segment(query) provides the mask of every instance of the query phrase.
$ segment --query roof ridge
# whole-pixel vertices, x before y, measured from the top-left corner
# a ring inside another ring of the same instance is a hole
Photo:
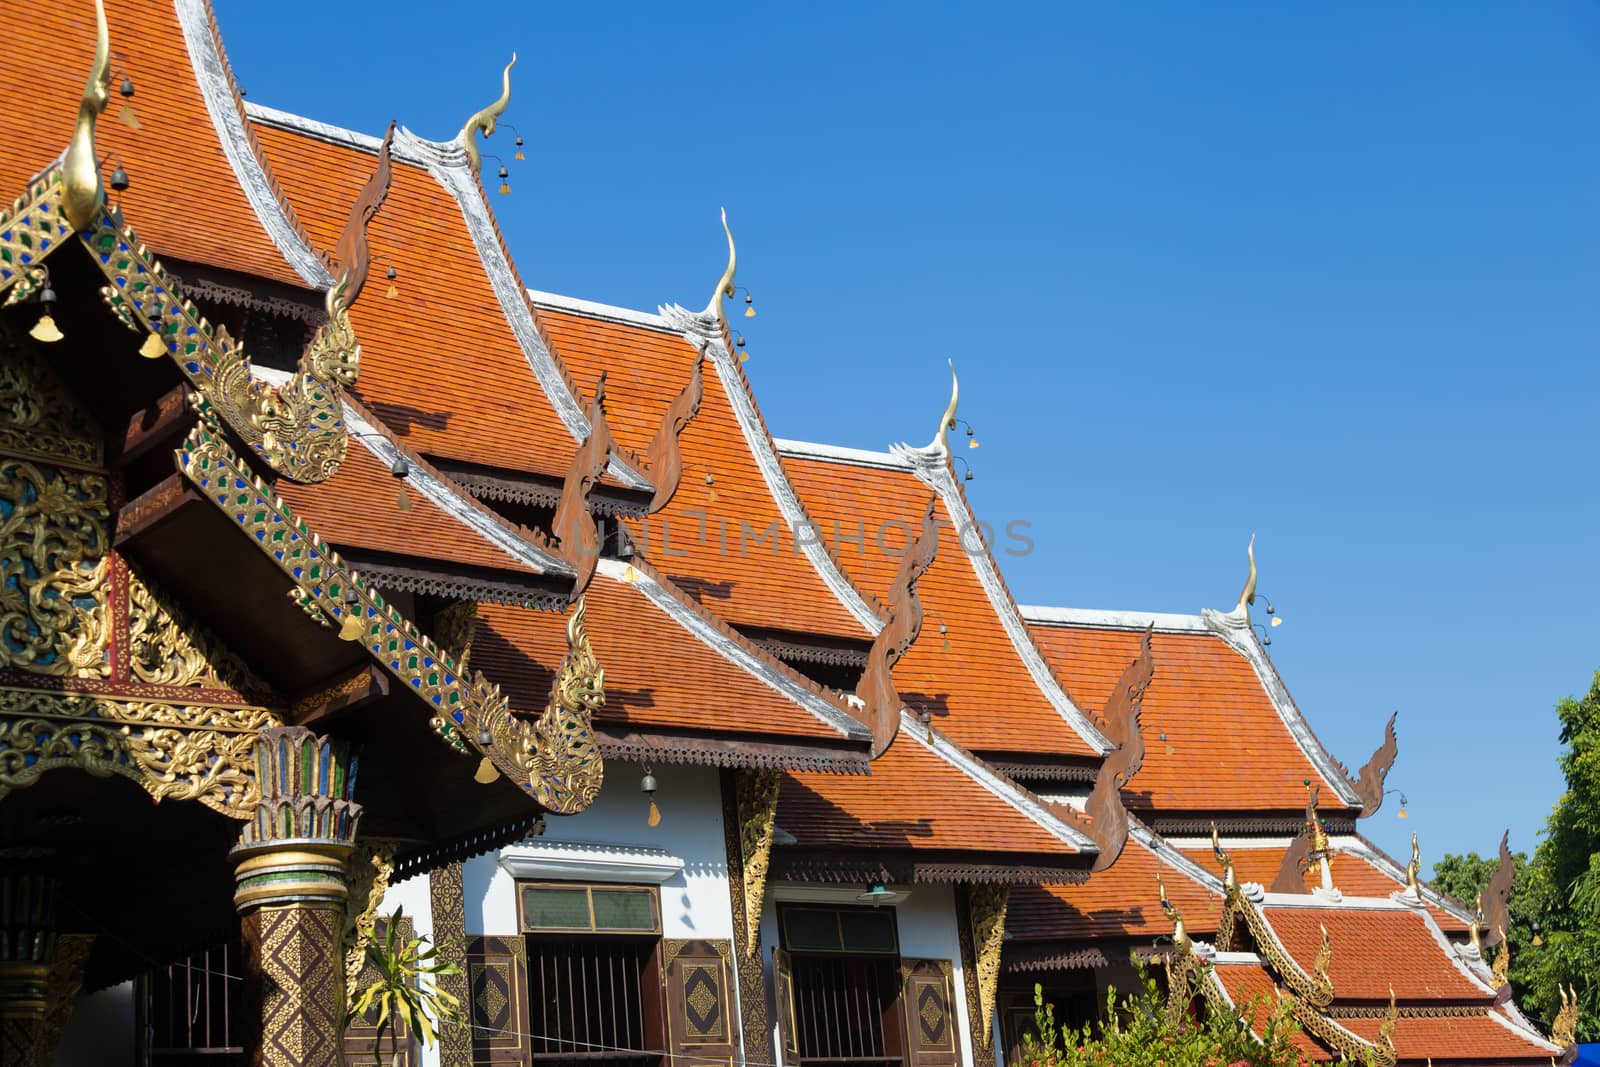
[[[313,250],[307,232],[273,172],[250,123],[232,71],[211,0],[176,0],[176,11],[195,79],[222,151],[239,182],[240,188],[266,233],[285,261],[312,289],[327,290],[336,282],[325,256]]]
[[[762,480],[803,555],[833,595],[870,635],[876,636],[886,623],[886,608],[876,596],[861,587],[843,566],[835,550],[818,536],[801,537],[799,526],[816,535],[822,527],[812,519],[785,466],[744,369],[727,348],[721,322],[714,326],[701,315],[676,305],[663,305],[663,319],[676,325],[678,333],[712,362]]]
[[[648,597],[651,586],[661,590],[665,598],[673,602],[677,610],[670,610],[656,597],[649,598],[684,629],[731,663],[739,667],[852,740],[870,740],[870,729],[857,717],[844,696],[813,681],[763,650],[704,605],[697,601],[637,552],[628,560],[604,558],[597,563],[596,574],[640,590],[639,577],[651,584],[640,591]],[[698,620],[706,629],[699,632],[685,624],[685,615]]]
[[[913,737],[928,750],[935,754],[1045,829],[1083,853],[1098,852],[1098,846],[1083,826],[1081,813],[1073,813],[1079,817],[1070,821],[1055,812],[1053,806],[929,724],[922,723],[903,709],[901,715],[901,733]]]
[[[1220,638],[1205,622],[1199,614],[1178,613],[1115,609],[1095,609],[1033,604],[1018,604],[1018,610],[1026,623],[1038,625],[1054,625],[1085,628],[1144,631],[1152,622],[1156,632],[1171,633],[1201,633]]]
[[[1041,693],[1066,723],[1091,748],[1104,755],[1112,749],[1110,742],[1073,698],[1033,638],[988,543],[980,537],[981,552],[963,551],[1014,649]],[[906,445],[896,446],[893,453],[906,461],[915,477],[934,489],[953,519],[957,517],[949,499],[953,496],[966,518],[968,529],[982,529],[963,487],[954,477],[948,450],[937,440],[921,449]]]
[[[346,423],[353,429],[351,435],[378,459],[393,463],[396,455],[402,456],[411,469],[398,478],[416,489],[442,510],[512,559],[547,573],[568,576],[575,573],[570,565],[540,545],[528,527],[513,523],[479,501],[448,476],[429,463],[420,453],[400,441],[386,424],[347,392],[344,397]],[[395,455],[386,455],[370,443],[373,436],[379,437]],[[427,478],[412,482],[412,473],[422,471]]]

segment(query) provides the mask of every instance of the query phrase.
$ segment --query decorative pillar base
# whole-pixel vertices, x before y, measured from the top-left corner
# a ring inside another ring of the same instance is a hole
[[[256,744],[256,766],[263,799],[232,853],[236,878],[235,903],[240,912],[246,964],[245,998],[259,1006],[260,1027],[249,1042],[251,1067],[344,1067],[343,1036],[346,999],[343,939],[347,900],[346,864],[352,854],[361,807],[353,802],[354,762],[343,749],[299,726],[262,730]]]
[[[246,993],[260,1004],[260,1028],[252,1060],[253,1067],[343,1067],[342,1047],[345,1000],[341,946],[343,907],[324,904],[289,904],[258,907],[246,912],[241,921],[247,970]]]

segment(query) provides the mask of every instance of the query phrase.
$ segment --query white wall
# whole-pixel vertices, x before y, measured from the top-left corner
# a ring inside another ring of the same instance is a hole
[[[948,885],[923,884],[910,887],[890,886],[895,890],[909,892],[907,898],[892,906],[895,910],[901,957],[951,960],[952,966],[952,997],[959,1026],[961,1061],[973,1066],[972,1021],[968,1016],[954,889]],[[775,909],[778,901],[810,900],[849,905],[859,903],[854,899],[866,886],[837,887],[802,883],[775,882],[769,885],[763,909],[761,928],[761,952],[765,970],[769,1017],[773,1022],[772,1042],[775,1060],[782,1064],[782,1044],[776,1029],[777,1014],[771,1001],[774,985],[771,970],[772,948],[780,943]]]
[[[644,771],[640,765],[608,762],[604,789],[589,810],[571,817],[547,816],[545,834],[529,841],[535,851],[542,845],[572,845],[580,855],[584,846],[595,846],[596,853],[623,854],[627,849],[662,850],[683,863],[682,871],[659,886],[664,938],[732,938],[733,922],[728,890],[719,780],[716,768],[672,766],[654,768],[657,783],[656,802],[663,819],[654,829],[646,825],[648,800],[638,789]],[[467,934],[514,934],[518,929],[514,878],[501,867],[499,854],[488,854],[462,864]],[[593,876],[597,880],[630,881],[626,865],[617,867],[614,877]],[[548,876],[557,879],[573,877],[553,868]]]
[[[80,998],[67,1024],[53,1059],[54,1067],[133,1067],[136,1058],[135,1009],[134,984],[130,981]]]

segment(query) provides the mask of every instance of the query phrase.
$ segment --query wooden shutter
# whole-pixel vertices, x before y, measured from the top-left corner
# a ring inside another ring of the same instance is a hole
[[[375,1006],[365,1015],[351,1020],[344,1030],[342,1043],[346,1060],[352,1064],[374,1063],[374,1045],[377,1039],[376,1020],[379,1009]],[[415,1067],[420,1062],[418,1043],[401,1015],[393,1015],[382,1037],[381,1059],[384,1064],[390,1063],[391,1049],[399,1051],[399,1067]],[[349,1002],[353,1003],[360,993],[381,977],[379,969],[368,956],[356,981],[348,993]],[[403,917],[397,935],[398,943],[403,943],[415,937],[411,917]],[[373,940],[386,938],[387,919],[380,918],[375,921]]]
[[[669,1051],[685,1061],[710,1067],[714,1063],[732,1064],[736,1054],[738,1019],[733,1009],[732,942],[724,941],[666,939],[663,945]]]
[[[776,1014],[780,1043],[785,1061],[791,1067],[797,1063],[800,1055],[795,1015],[793,974],[789,953],[780,948],[773,947],[773,967]]]
[[[901,962],[901,994],[907,1033],[907,1067],[955,1067],[960,1063],[958,1022],[952,999],[952,965],[950,960],[904,958]]]
[[[468,939],[466,953],[469,1001],[465,1008],[472,1035],[473,1065],[531,1065],[531,1045],[526,1034],[529,1024],[526,949],[524,938],[485,935]]]

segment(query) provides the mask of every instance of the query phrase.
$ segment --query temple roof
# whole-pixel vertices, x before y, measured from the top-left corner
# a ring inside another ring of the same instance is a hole
[[[126,99],[113,92],[111,109],[98,125],[97,152],[122,164],[132,182],[115,200],[139,222],[141,237],[165,257],[236,271],[300,289],[332,284],[325,266],[300,242],[297,219],[275,191],[272,175],[254,149],[207,0],[182,0],[165,4],[107,0],[107,19],[116,27],[115,88],[124,76],[132,80],[136,95]],[[27,92],[7,93],[0,102],[0,185],[19,192],[69,138],[95,48],[94,8],[87,4],[25,4],[7,8],[7,32],[18,45],[9,62],[27,69]],[[131,109],[132,123],[114,120],[125,105]]]
[[[698,414],[679,437],[684,476],[674,498],[660,513],[628,523],[631,535],[677,583],[735,625],[866,641],[880,628],[880,606],[869,602],[833,562],[794,532],[807,516],[778,458],[747,381],[735,362],[709,351],[701,368],[703,395]],[[643,453],[669,404],[684,387],[698,354],[682,334],[662,317],[537,292],[531,294],[554,350],[581,379],[606,373],[613,434],[626,446]]]
[[[1080,885],[1018,886],[1012,890],[1008,906],[1008,935],[1004,960],[1010,970],[1040,970],[1059,958],[1077,958],[1095,939],[1129,939],[1147,944],[1170,933],[1171,925],[1156,902],[1157,876],[1162,879],[1172,902],[1179,908],[1194,933],[1214,932],[1221,915],[1221,879],[1209,875],[1145,827],[1134,825],[1128,844],[1115,864]],[[1083,959],[1096,965],[1125,962],[1109,951],[1104,958]]]
[[[909,855],[917,868],[914,879],[901,874],[888,880],[1053,882],[1081,880],[1087,868],[1051,870],[1068,858],[1090,856],[1096,848],[1072,814],[1056,811],[932,729],[904,715],[899,737],[886,753],[873,761],[866,777],[845,777],[800,773],[787,775],[779,791],[777,824],[786,834],[775,855],[775,875],[836,882],[888,861],[888,853]]]
[[[1296,811],[1305,805],[1305,781],[1320,787],[1324,815],[1360,807],[1359,799],[1278,681],[1264,653],[1250,636],[1231,640],[1201,617],[1133,612],[1097,612],[1026,606],[1021,609],[1037,644],[1077,696],[1093,706],[1103,701],[1138,645],[1146,626],[1154,622],[1153,652],[1159,666],[1143,700],[1142,728],[1147,742],[1144,766],[1125,794],[1130,809],[1170,812],[1194,811],[1206,813]]]
[[[1017,616],[1014,632],[1006,627],[1005,612],[1015,616],[1016,608],[964,505],[954,513],[942,492],[934,515],[941,528],[938,557],[917,584],[925,618],[922,635],[895,667],[896,679],[907,705],[931,715],[944,734],[984,755],[1008,754],[1095,757],[1107,745],[1047,669]],[[867,588],[879,596],[886,594],[906,542],[915,533],[933,491],[897,456],[785,441],[778,443],[795,484],[843,566]]]
[[[640,557],[629,563],[603,560],[585,596],[591,645],[606,671],[606,705],[594,718],[604,755],[738,766],[817,767],[831,771],[864,769],[869,730],[854,718],[843,700],[777,662],[708,613]],[[553,670],[565,650],[564,621],[558,616],[506,605],[482,605],[470,662],[500,683],[516,708],[532,708],[544,703]],[[676,742],[656,746],[640,735],[676,737]],[[726,743],[711,746],[696,740],[708,736]]]
[[[1333,881],[1343,893],[1356,897],[1382,898],[1405,887],[1404,868],[1362,836],[1336,834],[1331,836]],[[1276,879],[1293,839],[1282,837],[1223,836],[1222,843],[1232,859],[1239,880],[1271,887]],[[1462,905],[1423,884],[1424,900],[1437,925],[1450,934],[1464,934],[1472,919],[1469,911]],[[1170,838],[1171,844],[1203,869],[1220,876],[1222,871],[1209,842],[1191,838]],[[1321,881],[1319,872],[1309,867],[1301,878],[1306,893]]]
[[[424,165],[417,140],[403,141],[397,136],[390,189],[381,211],[368,226],[373,278],[350,315],[362,345],[362,371],[354,390],[410,446],[436,457],[558,478],[564,473],[576,448],[576,437],[561,419],[529,359],[541,360],[558,379],[565,375],[546,350],[526,351],[475,243],[472,224],[452,190]],[[247,110],[263,150],[300,215],[315,248],[334,247],[356,196],[374,166],[379,140],[252,105]],[[563,382],[557,394],[572,404],[572,388]],[[497,229],[482,238],[499,244]],[[531,308],[519,309],[532,328]]]

